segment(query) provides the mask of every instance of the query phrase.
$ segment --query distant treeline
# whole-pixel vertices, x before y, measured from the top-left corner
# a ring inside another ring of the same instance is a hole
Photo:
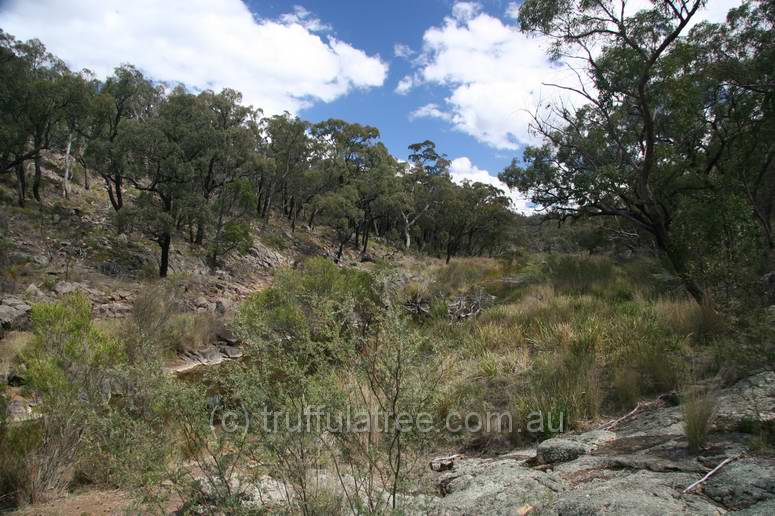
[[[167,275],[172,237],[179,236],[205,247],[209,264],[214,270],[227,253],[250,246],[254,225],[267,220],[271,214],[286,216],[294,230],[299,223],[328,225],[334,229],[338,260],[347,244],[366,254],[373,234],[406,247],[447,256],[498,252],[515,214],[509,210],[510,199],[493,186],[477,183],[455,184],[449,174],[449,162],[430,140],[411,145],[408,164],[396,160],[379,140],[379,129],[334,119],[312,124],[288,114],[265,117],[261,110],[243,104],[240,92],[229,90],[193,94],[181,85],[169,91],[129,65],[121,66],[103,82],[87,71],[73,72],[38,41],[21,42],[6,33],[0,33],[0,173],[16,173],[17,204],[24,206],[30,193],[28,183],[31,174],[31,194],[38,203],[43,203],[42,163],[46,150],[63,155],[64,196],[68,194],[74,164],[99,176],[123,228],[131,226],[149,235],[160,247],[160,276]],[[84,187],[89,188],[88,174],[83,174]]]

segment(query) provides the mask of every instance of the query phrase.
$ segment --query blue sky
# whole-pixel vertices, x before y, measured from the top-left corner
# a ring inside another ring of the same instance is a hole
[[[444,98],[446,87],[425,85],[406,95],[398,95],[394,90],[401,79],[414,71],[410,61],[393,55],[395,44],[403,44],[416,51],[422,50],[423,33],[430,27],[441,25],[445,16],[450,16],[454,2],[447,0],[399,0],[388,2],[364,1],[335,1],[315,0],[301,4],[325,22],[331,25],[336,36],[355,45],[370,54],[378,54],[390,64],[384,86],[365,90],[357,90],[330,103],[319,103],[300,112],[302,116],[314,121],[335,117],[378,127],[386,144],[394,155],[406,159],[407,145],[427,139],[433,140],[441,150],[453,158],[467,155],[475,165],[496,172],[509,163],[515,153],[494,149],[455,129],[442,120],[429,118],[410,118],[410,114],[422,106]],[[288,5],[283,2],[274,2],[268,5],[264,2],[252,0],[247,3],[258,12],[266,12],[277,17],[288,10]],[[507,3],[495,0],[482,5],[486,10],[500,14],[504,13]]]
[[[313,122],[333,117],[378,127],[391,153],[405,160],[409,144],[430,139],[452,160],[453,179],[486,182],[503,187],[494,176],[529,144],[539,142],[527,129],[535,109],[556,101],[579,102],[545,82],[571,84],[576,77],[565,65],[549,62],[546,57],[547,41],[520,33],[516,20],[519,3],[507,0],[458,1],[448,0],[334,0],[131,0],[0,0],[0,28],[22,39],[38,38],[73,69],[87,68],[103,79],[122,63],[133,63],[152,79],[168,83],[181,82],[193,91],[229,87],[242,91],[246,103],[262,108],[267,115],[289,111]],[[710,0],[698,19],[723,20],[726,11],[741,0]],[[628,11],[650,6],[649,0],[629,0]],[[530,211],[525,200],[512,193],[517,210]]]

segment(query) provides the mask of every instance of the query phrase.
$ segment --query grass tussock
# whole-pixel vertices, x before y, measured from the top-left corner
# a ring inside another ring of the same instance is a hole
[[[684,427],[688,442],[688,446],[690,453],[696,454],[701,452],[707,440],[708,435],[711,430],[717,407],[716,395],[712,389],[702,386],[693,386],[688,388],[684,391],[682,409],[683,407]]]

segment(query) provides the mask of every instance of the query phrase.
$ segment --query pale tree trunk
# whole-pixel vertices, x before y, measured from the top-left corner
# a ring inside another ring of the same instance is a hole
[[[33,159],[34,168],[33,185],[32,184],[33,195],[36,201],[40,204],[42,204],[41,190],[42,188],[42,166],[40,154],[39,152]]]
[[[71,161],[72,133],[68,133],[68,139],[66,148],[65,163],[64,173],[63,188],[63,195],[65,198],[69,198],[70,187],[69,186],[69,182],[71,178]]]

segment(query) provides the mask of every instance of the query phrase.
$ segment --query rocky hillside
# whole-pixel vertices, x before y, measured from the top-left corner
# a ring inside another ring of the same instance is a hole
[[[105,323],[130,316],[137,294],[158,283],[158,246],[148,236],[136,231],[122,230],[105,192],[92,176],[90,190],[77,183],[71,183],[67,198],[52,193],[62,191],[62,178],[53,169],[58,157],[53,155],[44,170],[43,187],[51,193],[45,204],[21,208],[12,205],[12,184],[0,181],[0,327],[0,380],[7,390],[11,401],[8,408],[11,419],[22,419],[31,414],[33,401],[20,397],[18,387],[23,381],[24,370],[18,370],[16,358],[30,340],[30,314],[33,304],[51,302],[73,292],[85,293],[92,305],[94,317]],[[241,354],[228,328],[229,322],[241,300],[270,284],[273,272],[279,267],[290,266],[307,256],[335,256],[337,247],[331,242],[330,228],[322,227],[311,230],[300,224],[292,233],[288,220],[273,217],[268,224],[256,227],[252,244],[246,253],[233,253],[213,275],[205,262],[206,249],[180,238],[173,240],[169,282],[179,286],[177,303],[181,312],[209,316],[215,326],[208,342],[179,342],[177,356],[170,357],[169,371],[183,372],[203,364],[216,364]],[[398,256],[396,250],[374,238],[368,256],[363,257],[353,249],[346,249],[341,263],[367,267],[372,260]]]

